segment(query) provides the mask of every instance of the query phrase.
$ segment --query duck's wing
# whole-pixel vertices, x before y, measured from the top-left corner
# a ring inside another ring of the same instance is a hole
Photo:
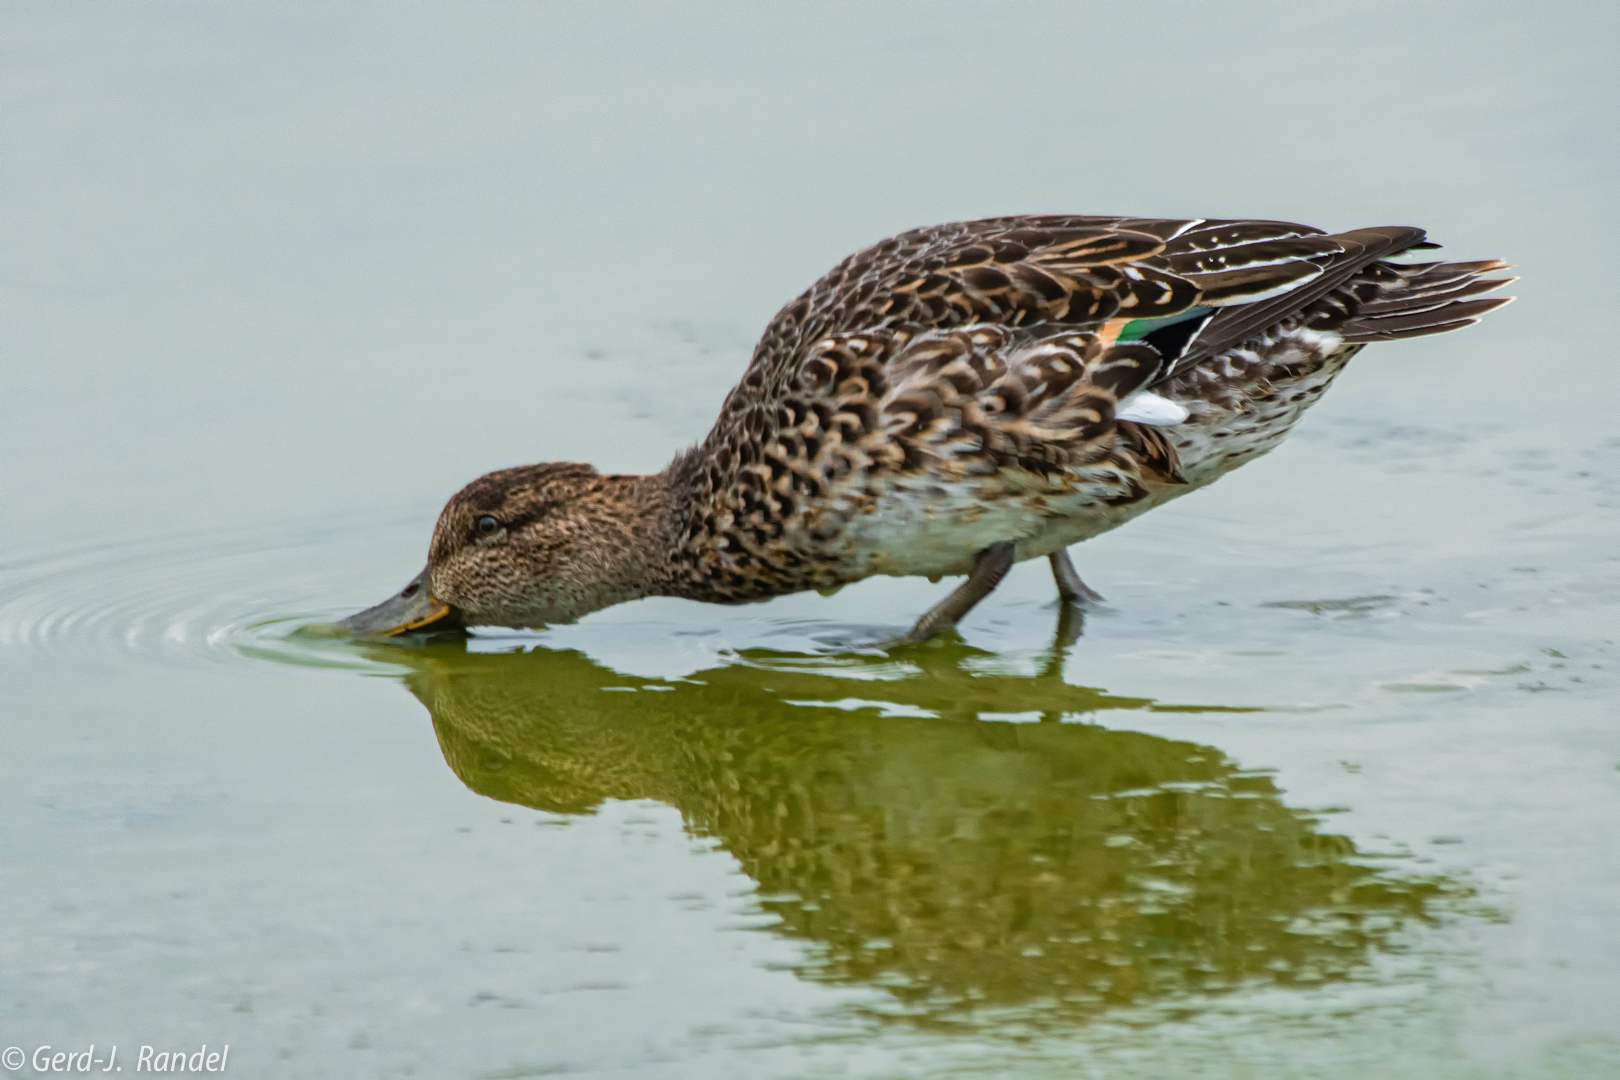
[[[1128,340],[1187,322],[1193,324],[1170,334],[1170,359],[1195,361],[1248,336],[1331,291],[1372,261],[1423,241],[1417,229],[1361,230],[1332,237],[1308,226],[1288,222],[1076,216],[1017,216],[952,223],[903,233],[850,256],[777,314],[759,341],[750,374],[759,379],[789,374],[816,341],[833,334],[892,328],[911,334],[989,323],[1037,335],[1101,328]]]
[[[1425,243],[1425,231],[1414,227],[1376,227],[1317,237],[1315,252],[1289,252],[1271,269],[1287,271],[1274,284],[1255,292],[1241,293],[1223,302],[1204,299],[1202,304],[1220,308],[1163,377],[1174,375],[1245,340],[1336,291],[1371,264],[1415,247],[1435,247]],[[1224,263],[1243,258],[1252,259],[1279,245],[1261,242],[1214,248],[1208,257],[1196,248],[1203,230],[1191,234],[1192,251],[1165,252],[1163,259],[1170,270],[1202,285],[1214,275],[1199,270],[1215,260]],[[1232,270],[1216,270],[1236,283],[1244,274],[1243,267]],[[1222,241],[1225,228],[1209,230]]]

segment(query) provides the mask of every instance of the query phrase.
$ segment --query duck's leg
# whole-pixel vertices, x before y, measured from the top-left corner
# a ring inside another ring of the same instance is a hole
[[[1009,541],[991,545],[977,554],[973,569],[967,580],[942,601],[922,616],[902,641],[921,642],[951,628],[999,584],[1014,563],[1015,544]]]
[[[1066,604],[1077,604],[1085,601],[1098,602],[1104,601],[1104,597],[1084,584],[1074,567],[1065,549],[1059,549],[1048,556],[1059,593],[1060,600]]]

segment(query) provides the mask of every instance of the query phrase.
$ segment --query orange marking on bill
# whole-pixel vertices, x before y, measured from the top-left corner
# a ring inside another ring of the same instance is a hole
[[[382,636],[395,636],[435,622],[450,614],[450,605],[436,599],[431,601],[431,605],[425,615],[417,619],[388,629],[382,632]]]

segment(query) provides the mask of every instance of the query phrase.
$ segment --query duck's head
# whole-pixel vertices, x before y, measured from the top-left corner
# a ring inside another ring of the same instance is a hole
[[[399,593],[379,605],[352,616],[338,624],[353,634],[391,636],[409,632],[432,632],[481,625],[532,627],[573,621],[586,613],[651,592],[645,552],[658,505],[652,477],[603,475],[587,464],[551,463],[506,469],[482,476],[452,496],[440,514],[431,540],[427,566]]]

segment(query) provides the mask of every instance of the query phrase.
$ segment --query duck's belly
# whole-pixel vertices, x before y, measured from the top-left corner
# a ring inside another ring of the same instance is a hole
[[[851,579],[879,574],[937,576],[968,574],[977,553],[997,543],[1016,540],[1019,560],[1048,553],[1061,544],[1038,550],[1031,546],[1060,522],[1072,528],[1097,521],[1102,499],[1116,493],[1103,485],[1059,480],[1049,482],[1032,474],[1011,471],[956,482],[934,482],[924,478],[895,479],[876,486],[874,499],[851,523],[844,536],[845,570]]]
[[[1181,399],[1191,412],[1188,422],[1166,430],[1177,450],[1186,484],[1169,484],[1140,472],[1126,472],[1114,466],[1044,477],[1018,469],[952,480],[919,475],[887,477],[867,485],[864,498],[837,541],[840,576],[849,581],[873,575],[949,576],[969,573],[977,553],[998,542],[1015,541],[1017,560],[1042,557],[1112,529],[1169,500],[1202,487],[1279,445],[1306,409],[1317,400],[1359,346],[1344,347],[1326,335],[1313,335],[1325,344],[1303,375],[1269,384],[1266,392],[1223,407],[1201,399]]]

